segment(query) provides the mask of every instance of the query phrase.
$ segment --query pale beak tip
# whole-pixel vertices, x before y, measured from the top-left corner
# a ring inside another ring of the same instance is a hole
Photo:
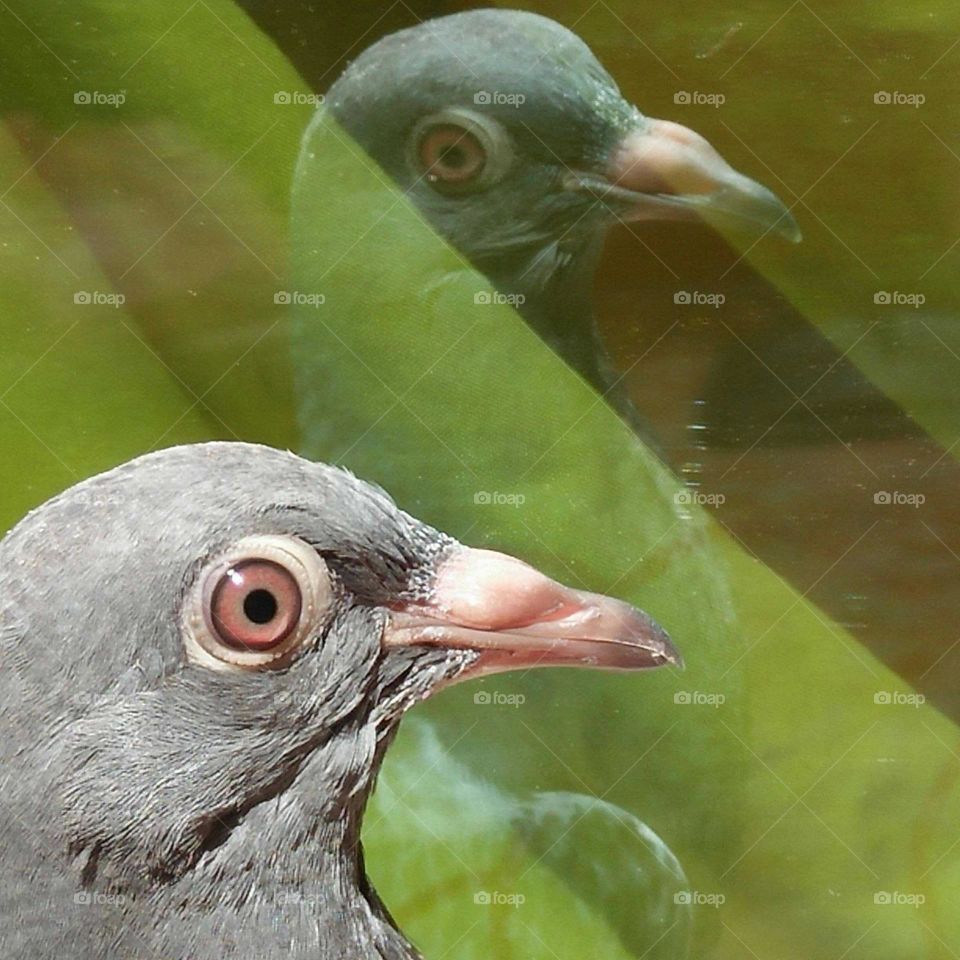
[[[680,652],[674,644],[667,633],[661,628],[658,647],[654,654],[654,659],[658,661],[657,666],[673,666],[680,670],[684,670],[686,665],[684,660]]]
[[[798,224],[793,216],[789,211],[785,211],[776,225],[776,229],[781,237],[794,244],[799,244],[803,239],[803,234]]]
[[[665,658],[667,663],[674,666],[681,671],[685,670],[686,666],[684,659],[678,650],[670,643],[665,653]]]

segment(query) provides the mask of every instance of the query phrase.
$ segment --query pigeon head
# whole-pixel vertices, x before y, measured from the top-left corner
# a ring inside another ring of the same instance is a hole
[[[359,837],[362,813],[382,758],[405,710],[450,683],[516,667],[580,664],[631,670],[679,661],[665,634],[648,616],[619,601],[566,588],[507,555],[467,547],[399,510],[383,491],[339,470],[264,447],[214,442],[154,453],[78,485],[33,512],[0,542],[0,630],[4,667],[0,676],[2,837],[10,877],[0,887],[6,955],[89,958],[122,955],[213,957],[415,957],[365,879]]]
[[[571,297],[582,311],[604,231],[616,221],[699,218],[761,230],[774,229],[795,240],[800,236],[791,214],[769,190],[731,168],[704,138],[679,124],[648,118],[623,98],[616,84],[582,40],[556,22],[529,12],[485,9],[438,18],[383,38],[359,56],[328,91],[325,104],[339,123],[410,196],[436,228],[502,290],[526,295],[524,314],[561,352],[572,334],[563,330],[563,315]]]

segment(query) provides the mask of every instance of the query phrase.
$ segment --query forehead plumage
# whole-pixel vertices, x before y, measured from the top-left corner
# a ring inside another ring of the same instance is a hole
[[[145,670],[156,677],[179,669],[184,658],[179,609],[194,577],[216,555],[244,538],[260,535],[297,536],[328,558],[349,589],[376,603],[386,593],[405,590],[410,573],[435,555],[444,541],[439,534],[400,511],[384,492],[337,468],[309,462],[289,453],[247,444],[211,443],[169,449],[147,455],[75,486],[31,513],[0,543],[0,574],[4,580],[2,621],[13,636],[20,682],[29,685],[34,677],[41,700],[97,692],[116,684],[127,671]]]
[[[519,87],[533,84],[570,86],[572,70],[577,76],[584,74],[613,86],[613,82],[584,41],[557,22],[536,14],[516,11],[481,9],[434,19],[384,37],[356,58],[345,73],[356,83],[364,84],[384,75],[381,71],[423,75],[425,87],[433,91],[470,88],[480,81],[512,82]]]
[[[256,532],[295,533],[325,549],[347,551],[351,547],[392,550],[394,537],[402,539],[401,549],[424,534],[422,525],[399,510],[385,492],[341,469],[307,461],[290,453],[252,444],[217,442],[172,448],[143,456],[68,489],[27,516],[5,539],[5,551],[44,550],[54,542],[47,532],[55,530],[57,553],[66,559],[85,552],[103,561],[116,554],[149,553],[152,544],[168,556],[153,556],[154,562],[169,559],[179,550],[213,550],[237,537]]]
[[[507,124],[530,156],[573,163],[596,160],[624,130],[638,121],[636,111],[623,100],[613,79],[582,40],[560,24],[539,15],[509,10],[475,10],[436,19],[383,38],[355,59],[328,93],[327,102],[337,120],[391,172],[399,161],[394,146],[415,119],[452,105],[474,108]]]

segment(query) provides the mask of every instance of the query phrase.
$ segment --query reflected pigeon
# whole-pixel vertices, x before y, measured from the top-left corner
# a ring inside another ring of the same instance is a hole
[[[268,448],[239,443],[208,443],[152,453],[73,487],[30,514],[0,542],[0,631],[4,668],[0,676],[2,845],[6,870],[0,890],[1,954],[23,960],[187,957],[196,960],[285,957],[411,958],[419,955],[399,932],[366,878],[359,839],[362,814],[382,760],[405,710],[450,683],[521,667],[563,665],[640,670],[680,661],[666,634],[644,613],[611,598],[569,589],[506,554],[468,548],[399,510],[383,491],[341,470]]]
[[[368,833],[373,846],[390,851],[386,863],[379,857],[375,871],[382,885],[413,902],[409,922],[431,931],[449,921],[452,901],[425,896],[409,880],[423,871],[424,847],[410,843],[394,825],[410,821],[411,808],[421,817],[428,812],[431,846],[437,848],[428,862],[436,864],[426,889],[462,889],[464,868],[488,891],[469,890],[468,903],[473,907],[477,892],[525,890],[530,907],[564,912],[551,924],[547,947],[565,957],[578,956],[572,942],[590,943],[599,919],[606,923],[594,956],[656,960],[682,960],[689,957],[693,916],[684,894],[692,885],[673,849],[648,824],[626,810],[594,795],[565,791],[508,791],[450,755],[435,726],[420,713],[406,719],[403,731],[407,762],[390,762],[378,779],[376,805]],[[525,911],[523,923],[512,923],[496,914],[484,916],[459,945],[464,956],[486,943],[486,932],[495,935],[497,956],[510,957],[552,955],[529,929],[530,913]],[[568,887],[571,895],[546,897],[537,875],[549,871]],[[438,936],[432,940],[430,956],[443,956],[449,945]],[[518,863],[517,850],[526,848],[530,857]]]
[[[503,293],[511,295],[528,324],[595,387],[605,392],[617,382],[592,321],[592,281],[606,230],[617,221],[695,219],[762,232],[772,230],[795,242],[800,236],[796,222],[781,201],[765,187],[734,170],[704,138],[678,123],[648,118],[623,98],[616,84],[583,41],[553,20],[527,12],[485,9],[438,18],[385,37],[361,54],[329,89],[325,102],[332,115],[415,202],[430,223]],[[634,412],[619,386],[610,397],[623,415]]]

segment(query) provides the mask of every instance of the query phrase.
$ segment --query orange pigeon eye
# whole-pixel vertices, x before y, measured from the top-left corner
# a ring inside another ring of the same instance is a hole
[[[419,157],[427,179],[433,182],[439,181],[446,184],[464,184],[480,176],[488,162],[485,148],[471,132],[457,125],[446,123],[429,128],[420,139]]]
[[[409,163],[414,173],[425,180],[441,193],[468,193],[486,188],[503,178],[513,163],[512,140],[505,127],[496,117],[463,108],[450,108],[424,118],[415,128],[409,141]]]

